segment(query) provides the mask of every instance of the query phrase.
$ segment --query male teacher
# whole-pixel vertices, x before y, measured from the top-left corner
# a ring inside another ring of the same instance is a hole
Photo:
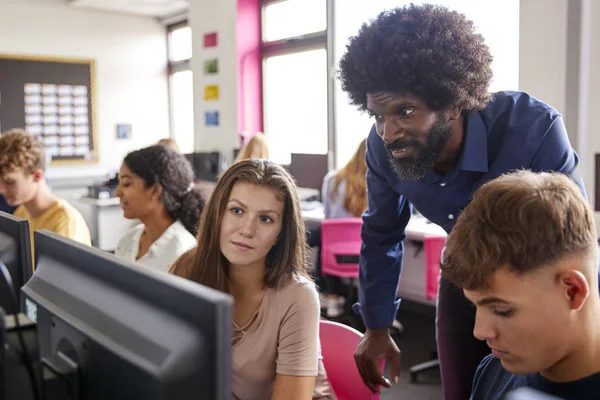
[[[401,268],[405,231],[413,205],[427,218],[450,232],[463,208],[468,204],[474,191],[487,181],[514,169],[551,170],[571,175],[585,193],[582,182],[573,175],[579,160],[570,144],[562,118],[555,109],[523,92],[489,93],[492,57],[482,36],[475,33],[473,23],[459,13],[435,5],[410,5],[381,13],[377,18],[362,26],[358,34],[350,39],[339,66],[339,79],[352,104],[373,116],[374,124],[368,138],[367,162],[368,208],[363,217],[362,248],[360,262],[360,303],[357,307],[368,328],[356,351],[355,358],[363,380],[374,392],[378,383],[389,388],[390,382],[382,376],[378,360],[384,358],[390,360],[392,380],[397,381],[400,365],[400,352],[388,333],[400,304],[396,297]],[[442,278],[439,287],[437,313],[437,338],[445,400],[463,400],[469,398],[474,374],[479,363],[490,351],[485,342],[478,341],[473,335],[475,308],[468,303],[460,290]]]

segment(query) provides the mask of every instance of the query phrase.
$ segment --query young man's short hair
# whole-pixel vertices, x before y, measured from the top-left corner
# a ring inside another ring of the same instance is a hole
[[[29,174],[33,173],[37,169],[45,170],[46,165],[45,152],[43,145],[33,136],[29,134],[24,129],[14,129],[0,135],[0,176],[15,170],[20,169]]]
[[[458,287],[468,290],[485,290],[489,288],[489,281],[496,270],[506,268],[517,274],[525,274],[545,267],[569,254],[585,254],[596,257],[597,251],[597,239],[593,213],[578,186],[566,175],[558,173],[536,173],[528,171],[518,171],[504,175],[489,182],[476,191],[471,202],[464,210],[448,238],[443,260],[442,275]]]

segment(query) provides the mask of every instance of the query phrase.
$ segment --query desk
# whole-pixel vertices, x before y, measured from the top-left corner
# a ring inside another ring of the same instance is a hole
[[[436,300],[427,298],[427,267],[425,261],[426,250],[424,246],[424,240],[425,236],[445,238],[447,233],[439,226],[430,222],[423,217],[415,217],[411,218],[405,232],[403,264],[400,281],[398,287],[398,296],[415,302],[435,306]]]
[[[419,303],[435,306],[435,299],[428,299],[427,294],[427,271],[425,263],[425,251],[423,243],[425,236],[436,237],[446,237],[446,232],[439,226],[432,223],[422,216],[412,216],[405,230],[406,237],[404,241],[404,253],[401,277],[398,287],[398,294],[400,298],[404,298]],[[302,211],[307,231],[314,235],[316,231],[320,231],[320,224],[324,217],[324,211],[322,206]]]

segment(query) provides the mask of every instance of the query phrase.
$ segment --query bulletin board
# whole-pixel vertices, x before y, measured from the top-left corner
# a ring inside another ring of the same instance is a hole
[[[95,110],[95,60],[83,59],[56,58],[0,54],[0,130],[5,131],[15,128],[23,128],[29,133],[37,137],[43,144],[51,164],[94,163],[98,162],[98,153]]]

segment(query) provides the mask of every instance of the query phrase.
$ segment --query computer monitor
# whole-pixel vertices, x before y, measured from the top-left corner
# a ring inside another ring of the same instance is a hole
[[[40,357],[48,359],[61,352],[78,365],[80,393],[73,399],[179,399],[231,399],[232,300],[231,296],[174,276],[154,271],[119,259],[112,255],[47,231],[35,231],[36,272],[23,289],[26,299],[27,315],[36,322]]]
[[[185,156],[191,163],[193,167],[196,180],[200,180],[216,182],[223,171],[224,157],[222,153],[218,152],[194,152],[196,153],[185,154]]]
[[[290,174],[295,178],[298,187],[321,190],[324,178],[328,171],[328,154],[304,154],[292,153],[289,169]]]
[[[4,212],[0,212],[0,261],[6,266],[11,277],[17,298],[16,310],[12,310],[12,303],[9,292],[5,286],[0,284],[0,307],[5,310],[6,314],[20,313],[23,309],[24,303],[21,295],[20,288],[31,278],[33,271],[31,248],[29,221]]]

